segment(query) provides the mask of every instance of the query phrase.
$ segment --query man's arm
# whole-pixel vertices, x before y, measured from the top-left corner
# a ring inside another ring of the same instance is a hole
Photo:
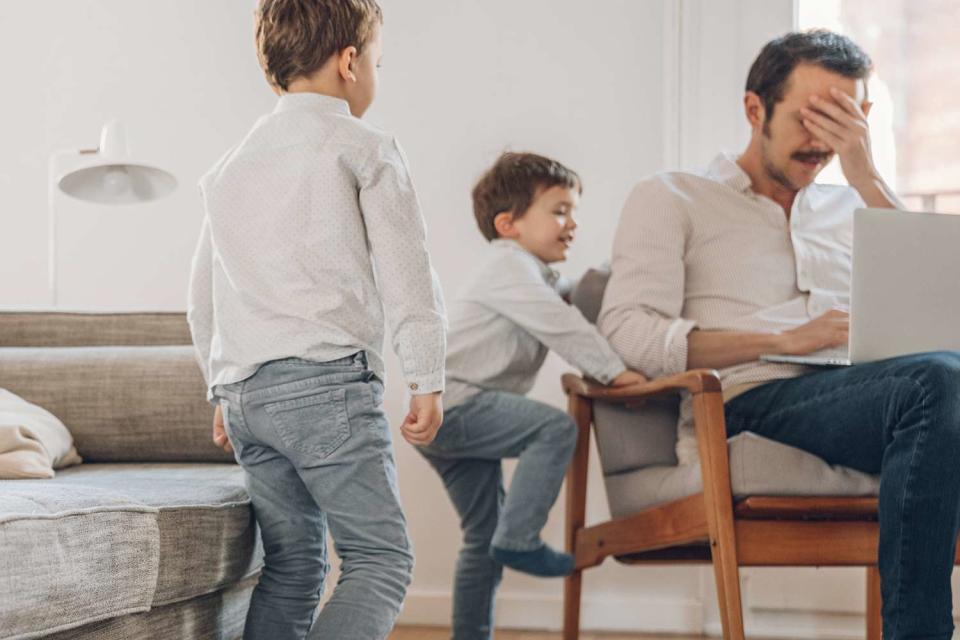
[[[823,349],[845,345],[848,340],[849,316],[845,311],[833,310],[797,328],[777,334],[762,334],[728,331],[692,331],[688,337],[688,368],[723,368],[758,360],[762,354],[806,355]]]
[[[684,253],[687,231],[684,216],[671,190],[656,177],[642,182],[632,191],[625,204],[614,238],[611,275],[606,288],[598,321],[598,328],[629,367],[652,378],[683,372],[687,367],[687,335],[695,325],[694,321],[680,317],[683,305],[685,280]]]
[[[209,218],[205,216],[203,221],[199,238],[192,262],[188,293],[187,318],[195,350],[195,356],[208,387],[211,379],[209,364],[211,346],[213,317],[212,282],[212,243]]]

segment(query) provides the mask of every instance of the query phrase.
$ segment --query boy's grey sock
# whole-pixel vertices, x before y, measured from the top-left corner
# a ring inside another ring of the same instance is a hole
[[[554,550],[544,543],[539,549],[528,551],[520,551],[506,550],[491,546],[489,554],[496,561],[517,571],[540,577],[560,577],[569,575],[574,569],[574,559],[572,555]]]

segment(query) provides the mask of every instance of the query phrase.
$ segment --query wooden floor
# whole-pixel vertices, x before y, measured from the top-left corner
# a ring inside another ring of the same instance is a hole
[[[397,627],[389,637],[389,640],[450,640],[450,628],[438,627],[408,627]],[[602,633],[582,632],[580,636],[581,640],[700,640],[706,636],[696,636]],[[495,633],[495,640],[560,640],[561,634],[557,632],[521,631],[499,630]]]

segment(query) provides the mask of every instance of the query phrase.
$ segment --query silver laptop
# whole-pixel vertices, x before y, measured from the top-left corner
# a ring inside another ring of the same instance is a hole
[[[844,366],[915,353],[942,350],[960,350],[960,215],[909,212],[884,209],[859,209],[854,214],[854,230],[849,342],[848,349],[831,349],[804,356],[769,354],[760,357],[765,361],[827,366]]]

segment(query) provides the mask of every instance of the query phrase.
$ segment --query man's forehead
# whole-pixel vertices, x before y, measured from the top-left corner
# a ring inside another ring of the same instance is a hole
[[[784,95],[785,99],[799,99],[805,101],[810,95],[815,94],[825,98],[830,98],[830,87],[836,87],[854,98],[858,103],[866,100],[866,79],[859,79],[847,77],[814,64],[802,63],[795,68],[789,78]]]

